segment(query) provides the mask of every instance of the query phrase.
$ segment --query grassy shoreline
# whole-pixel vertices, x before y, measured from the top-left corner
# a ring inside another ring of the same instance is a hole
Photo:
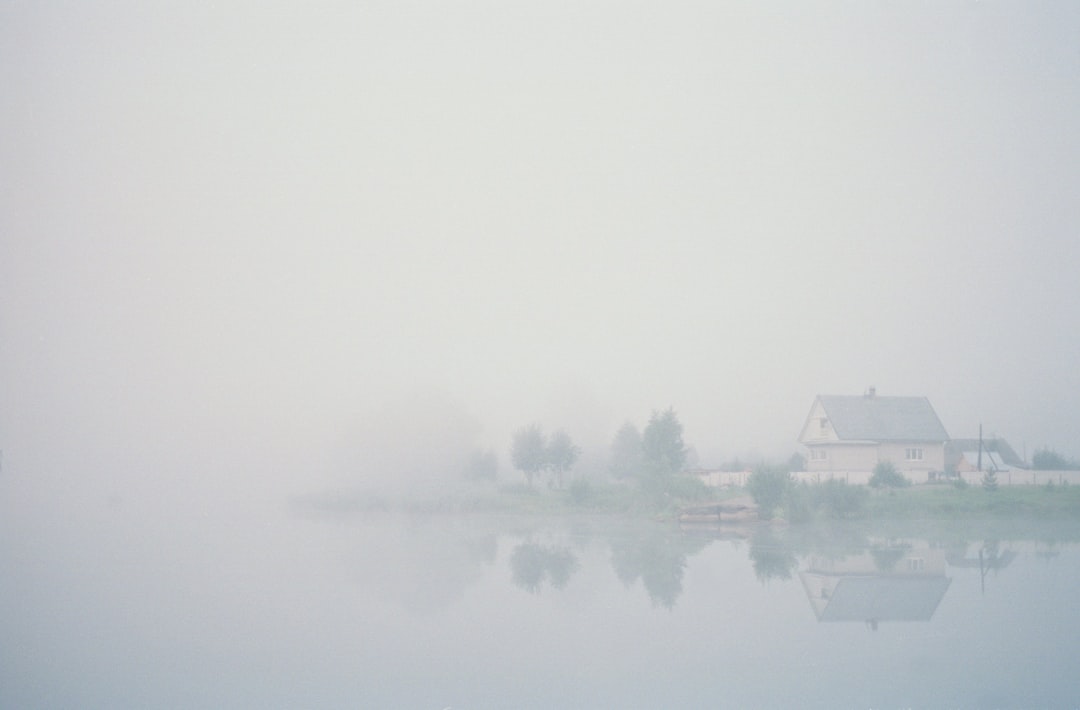
[[[988,491],[979,486],[962,488],[946,485],[925,485],[896,490],[875,491],[868,500],[865,513],[866,518],[919,518],[942,519],[969,518],[1023,518],[1080,519],[1080,486],[1031,486],[1025,485],[1003,486],[994,491]]]
[[[532,515],[607,515],[668,520],[676,520],[681,507],[708,504],[748,495],[746,488],[696,489],[651,492],[623,484],[574,483],[563,490],[520,485],[474,486],[393,496],[359,492],[336,492],[294,501],[298,508],[316,513],[343,514],[394,511],[421,514],[477,514],[490,513]],[[1029,519],[1080,520],[1080,486],[1002,486],[992,492],[977,486],[958,488],[948,485],[921,485],[907,488],[882,490],[866,489],[869,493],[859,507],[838,518],[818,511],[812,519],[824,522],[831,519],[880,521],[885,520],[974,520]],[[786,518],[786,510],[777,509],[778,519]]]

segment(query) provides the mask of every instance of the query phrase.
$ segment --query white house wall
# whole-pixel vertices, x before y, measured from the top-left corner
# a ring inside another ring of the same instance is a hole
[[[852,473],[869,474],[879,462],[888,460],[894,464],[898,471],[914,482],[926,482],[931,471],[944,472],[944,443],[898,443],[886,442],[879,444],[849,444],[831,443],[808,447],[811,452],[807,458],[806,471],[812,473]],[[908,448],[920,448],[924,451],[922,460],[908,461],[906,455]],[[814,459],[812,451],[826,451],[826,459]]]
[[[878,452],[878,459],[891,461],[898,470],[914,482],[925,482],[930,471],[944,472],[945,450],[944,443],[910,442],[886,442],[879,445]],[[923,456],[921,460],[906,460],[906,453],[908,448],[915,448],[922,449]]]
[[[833,443],[810,447],[811,453],[807,458],[807,471],[836,473],[843,472],[867,472],[872,470],[878,461],[876,447],[871,444],[837,444]],[[824,460],[814,459],[813,454],[814,449],[826,451],[826,456]]]
[[[819,399],[815,399],[812,409],[805,422],[798,441],[808,444],[820,442],[837,442],[838,437],[827,417],[822,404]],[[822,427],[822,420],[826,421]]]

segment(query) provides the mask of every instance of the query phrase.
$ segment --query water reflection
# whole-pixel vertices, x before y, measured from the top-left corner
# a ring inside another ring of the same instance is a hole
[[[968,556],[966,544],[957,548],[951,549],[947,559],[950,565],[957,568],[978,568],[980,575],[980,590],[985,593],[987,576],[992,572],[996,574],[998,570],[1006,569],[1016,557],[1016,552],[1008,548],[1002,549],[1001,541],[994,539],[983,541],[974,556]]]
[[[462,599],[468,589],[479,582],[497,560],[498,532],[462,523],[452,524],[415,521],[400,521],[399,525],[374,528],[363,527],[350,533],[353,541],[346,556],[346,563],[362,588],[374,597],[395,602],[414,614],[429,615],[445,610]]]
[[[378,555],[393,554],[395,560],[378,575],[365,575],[365,587],[381,589],[381,596],[395,598],[412,611],[434,612],[454,602],[495,567],[507,568],[512,585],[531,594],[565,591],[586,564],[591,567],[606,557],[611,571],[626,590],[643,589],[654,607],[674,609],[679,602],[693,558],[711,546],[745,550],[746,560],[759,583],[799,583],[818,622],[857,622],[875,630],[881,622],[930,621],[950,588],[953,570],[977,570],[983,594],[993,577],[1009,568],[1017,554],[1011,543],[992,537],[971,542],[952,536],[937,540],[871,534],[874,530],[855,526],[744,526],[734,533],[728,528],[686,530],[657,523],[636,523],[597,525],[576,521],[572,523],[437,524],[405,525],[393,538],[382,537],[379,545],[361,546],[361,551],[379,550]],[[1035,544],[1035,555],[1048,562],[1060,555],[1064,542],[1053,539]],[[352,560],[359,567],[371,567],[359,555]],[[385,543],[394,541],[392,554]]]
[[[356,707],[713,707],[718,703],[735,707],[974,707],[1061,706],[1076,693],[1066,653],[1080,628],[1066,610],[1078,577],[1080,526],[1044,527],[1055,535],[1022,535],[1008,525],[989,524],[973,529],[942,524],[866,522],[815,526],[768,524],[685,531],[673,524],[579,517],[573,519],[436,517],[419,520],[375,516],[358,522],[348,544],[381,551],[371,559],[386,566],[364,570],[365,585],[393,588],[395,599],[379,594],[378,605],[360,604],[354,627],[363,631],[365,678],[374,679]],[[997,669],[1020,664],[1025,672],[1005,678]],[[1016,630],[1007,647],[998,638],[1002,627]],[[958,674],[953,662],[960,657],[975,659]],[[422,604],[410,585],[439,602]],[[877,670],[853,674],[850,669],[868,662]],[[1034,590],[1041,603],[1023,603]],[[1020,675],[1037,680],[1016,684]]]
[[[611,563],[616,574],[625,587],[632,587],[640,578],[654,606],[672,609],[683,590],[683,579],[688,556],[699,551],[709,544],[708,540],[673,533],[661,526],[636,530],[635,534],[617,537],[611,541]]]
[[[579,565],[576,557],[568,548],[560,546],[550,546],[537,543],[522,543],[515,547],[510,558],[510,563],[514,584],[532,593],[538,593],[546,578],[554,589],[563,589]]]
[[[618,526],[599,535],[589,528],[576,525],[568,536],[534,531],[525,534],[526,539],[515,544],[508,558],[512,581],[518,587],[534,594],[541,592],[547,583],[553,590],[563,590],[581,566],[579,559],[572,548],[586,550],[595,545],[606,547],[612,570],[625,589],[634,588],[640,580],[653,606],[673,609],[683,590],[683,579],[689,556],[705,548],[711,541],[707,539],[694,539],[661,525]]]
[[[945,550],[907,543],[893,546],[878,544],[870,547],[865,553],[837,558],[817,554],[809,556],[799,576],[817,619],[823,622],[860,622],[875,631],[881,621],[930,621],[952,581],[946,576]]]
[[[792,548],[784,542],[772,528],[767,526],[758,529],[750,538],[749,555],[756,576],[763,584],[771,579],[788,580],[798,565],[798,560]]]
[[[1074,707],[1078,694],[1073,648],[1080,633],[1080,617],[1071,612],[1080,576],[1080,524],[990,521],[973,528],[934,522],[864,522],[834,526],[758,526],[685,534],[674,524],[601,518],[550,519],[446,515],[414,516],[383,514],[288,519],[271,512],[248,522],[227,517],[172,518],[138,536],[111,510],[77,531],[0,536],[0,568],[10,572],[0,598],[0,707],[620,707]]]

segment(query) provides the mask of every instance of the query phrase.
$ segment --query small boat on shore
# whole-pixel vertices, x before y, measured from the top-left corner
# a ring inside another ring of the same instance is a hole
[[[683,507],[679,510],[678,519],[680,524],[695,523],[705,523],[709,524],[726,523],[742,523],[759,521],[758,507],[752,498],[745,496],[705,505]]]

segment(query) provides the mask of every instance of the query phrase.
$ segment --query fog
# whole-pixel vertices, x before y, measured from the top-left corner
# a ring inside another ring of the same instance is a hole
[[[928,396],[953,437],[996,432],[1027,453],[1044,446],[1080,456],[1078,282],[1080,208],[1080,7],[1073,3],[950,2],[921,4],[491,3],[147,4],[4,2],[0,7],[0,440],[9,498],[42,505],[59,489],[182,503],[210,492],[271,498],[334,486],[359,486],[423,470],[478,447],[495,450],[508,477],[510,434],[530,422],[568,431],[596,460],[625,420],[643,426],[652,410],[674,406],[703,465],[735,457],[787,457],[816,393],[857,394],[873,384],[881,394]]]
[[[896,532],[835,551],[781,527],[698,536],[650,521],[346,514],[349,504],[455,484],[476,452],[495,452],[501,483],[519,480],[508,453],[513,432],[532,424],[569,434],[582,450],[574,475],[601,473],[615,431],[673,407],[700,465],[788,459],[816,394],[926,395],[953,437],[1001,435],[1028,458],[1040,446],[1080,458],[1080,169],[1080,4],[1067,2],[800,3],[480,2],[238,3],[0,2],[0,705],[7,707],[627,707],[802,706],[1061,705],[1078,696],[1068,667],[1077,621],[1066,612],[1076,583],[1076,525]],[[822,601],[798,580],[853,548],[878,589],[898,588],[876,550],[903,575],[932,572],[934,620],[901,624],[871,611],[847,624],[819,624]]]

